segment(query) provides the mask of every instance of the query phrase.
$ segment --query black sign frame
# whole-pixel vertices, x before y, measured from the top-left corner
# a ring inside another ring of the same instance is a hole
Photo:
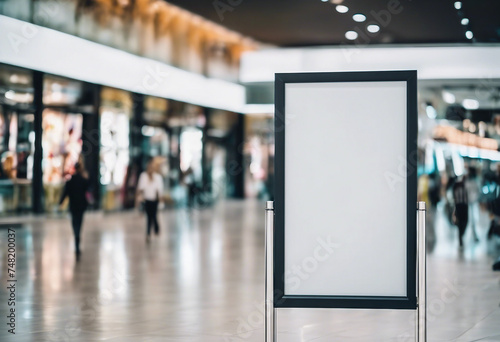
[[[275,213],[274,258],[274,308],[347,308],[370,309],[417,309],[416,285],[417,281],[417,240],[416,217],[417,191],[417,135],[418,127],[417,104],[417,71],[377,71],[343,72],[301,73],[275,73],[275,190],[274,209]],[[285,139],[286,127],[285,84],[290,83],[348,82],[386,82],[388,81],[404,81],[407,85],[407,143],[407,177],[406,181],[407,185],[407,267],[406,296],[402,297],[384,296],[343,296],[285,295],[285,224],[284,220],[285,196]]]

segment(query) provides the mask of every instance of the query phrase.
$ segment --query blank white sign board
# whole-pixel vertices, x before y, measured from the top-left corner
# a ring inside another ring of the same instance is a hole
[[[284,82],[284,168],[282,217],[284,228],[283,272],[284,298],[322,297],[408,298],[408,272],[415,272],[412,265],[408,270],[408,192],[408,172],[415,172],[407,168],[408,84],[407,80],[373,81],[357,81],[353,82]],[[274,200],[280,202],[279,196]]]

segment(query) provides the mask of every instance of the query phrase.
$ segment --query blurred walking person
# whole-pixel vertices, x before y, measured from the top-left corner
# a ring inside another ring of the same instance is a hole
[[[67,196],[69,199],[69,210],[71,214],[72,224],[75,242],[75,248],[76,260],[79,261],[81,253],[80,246],[81,227],[82,227],[84,213],[88,205],[87,194],[89,187],[88,175],[84,167],[82,162],[77,162],[75,165],[75,172],[71,178],[66,183],[59,203],[61,206]]]
[[[145,172],[142,172],[139,178],[136,199],[138,205],[142,201],[147,217],[146,241],[149,242],[150,240],[151,226],[154,226],[155,235],[159,235],[159,226],[157,216],[159,202],[163,195],[163,181],[162,176],[155,171],[154,160],[150,160],[148,164]]]
[[[453,195],[455,207],[453,215],[453,220],[455,224],[458,228],[459,238],[459,243],[460,247],[463,247],[463,238],[468,222],[468,198],[467,189],[465,185],[465,181],[464,176],[460,176],[453,185]]]
[[[476,168],[471,166],[469,169],[468,176],[465,182],[466,187],[469,206],[469,214],[473,236],[475,241],[477,242],[479,241],[478,236],[476,229],[476,224],[479,219],[479,202],[480,188],[477,177],[477,172]]]
[[[497,170],[496,174],[491,178],[495,185],[495,189],[493,198],[489,204],[490,218],[491,220],[489,229],[487,235],[488,241],[495,235],[500,236],[500,163],[496,164]]]
[[[197,203],[197,195],[198,191],[195,180],[194,176],[194,172],[192,168],[190,166],[183,175],[183,182],[186,184],[187,188],[187,207],[190,208],[194,208]]]

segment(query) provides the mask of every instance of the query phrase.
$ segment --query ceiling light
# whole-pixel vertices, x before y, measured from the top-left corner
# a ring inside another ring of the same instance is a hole
[[[368,25],[367,28],[368,32],[372,33],[376,33],[380,31],[380,27],[379,26],[375,24],[370,24],[372,25]]]
[[[467,39],[472,39],[474,35],[473,36],[473,32],[469,30],[468,32],[467,30],[465,34]]]
[[[426,112],[427,116],[431,119],[435,119],[437,117],[437,113],[435,109],[432,105],[427,105],[426,108]]]
[[[464,26],[469,24],[469,20],[468,18],[464,18],[461,20],[461,24],[464,25]]]
[[[30,80],[28,76],[27,75],[19,74],[15,74],[15,73],[10,75],[9,80],[11,83],[18,84],[22,84],[26,85],[30,83]]]
[[[5,97],[8,99],[13,100],[15,99],[15,95],[16,95],[14,91],[10,90],[5,93]]]
[[[16,74],[12,74],[9,79],[10,81],[10,82],[14,83],[18,83],[19,81],[19,76]]]
[[[366,16],[362,14],[361,14],[357,13],[359,14],[354,14],[353,16],[353,20],[357,22],[364,22],[366,20]]]
[[[442,94],[443,99],[446,103],[451,104],[455,103],[455,96],[451,93],[447,91],[443,91]]]
[[[328,2],[328,0],[320,0],[323,2]]]
[[[458,10],[460,10],[462,7],[462,3],[461,1],[457,1],[454,3],[454,7]]]
[[[5,98],[6,98],[13,101],[21,103],[25,103],[32,102],[33,100],[33,94],[29,93],[22,93],[16,92],[12,90],[9,90],[4,94]]]
[[[336,5],[342,4],[341,3],[345,0],[330,0],[330,2]]]
[[[462,103],[463,107],[468,110],[474,110],[479,108],[479,103],[477,100],[473,99],[464,99]]]
[[[341,5],[337,5],[336,8],[337,12],[342,13],[347,13],[349,9],[347,6]]]
[[[358,33],[354,31],[348,31],[345,33],[345,37],[349,40],[354,40],[358,37]]]
[[[153,136],[155,132],[155,128],[150,126],[143,126],[141,129],[142,136],[143,135],[148,137],[152,137]]]

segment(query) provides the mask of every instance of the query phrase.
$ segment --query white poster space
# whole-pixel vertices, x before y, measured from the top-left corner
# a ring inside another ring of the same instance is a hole
[[[407,104],[406,81],[380,82],[286,83],[285,88],[285,237],[285,295],[372,296],[407,296],[407,239],[406,235],[407,223],[406,169],[407,151]]]

